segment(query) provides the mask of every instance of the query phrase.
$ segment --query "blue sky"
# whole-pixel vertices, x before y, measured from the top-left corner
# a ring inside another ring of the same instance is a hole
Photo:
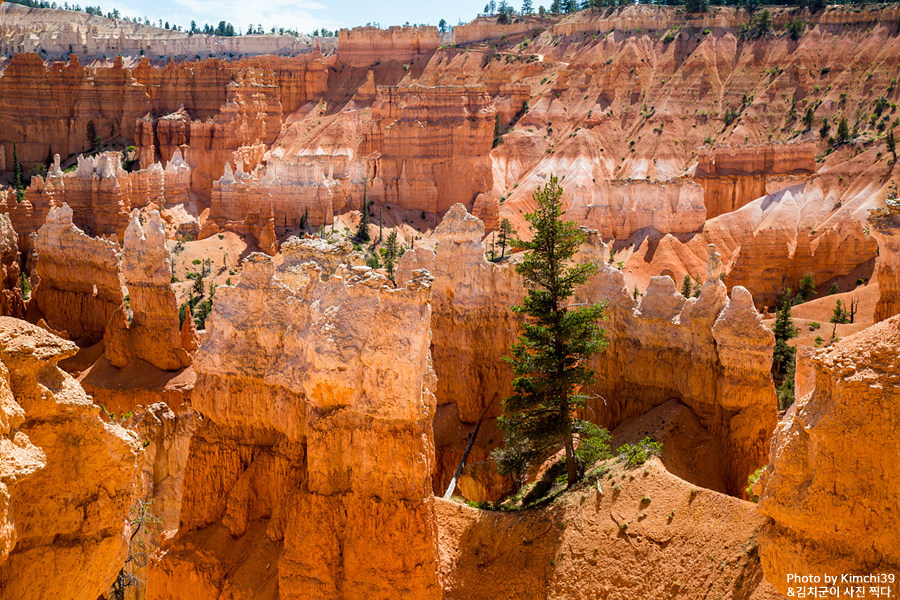
[[[193,18],[202,27],[203,22],[214,24],[224,19],[245,32],[250,22],[255,26],[261,24],[267,32],[272,26],[309,32],[322,27],[331,29],[364,25],[368,22],[377,22],[383,26],[421,23],[436,25],[442,17],[453,26],[460,20],[467,22],[483,10],[486,0],[457,0],[453,2],[439,3],[420,0],[271,0],[260,2],[237,0],[159,0],[152,2],[131,0],[68,0],[85,5],[100,5],[105,13],[117,8],[123,16],[147,17],[157,25],[159,19],[187,27]],[[514,6],[518,9],[521,2],[514,0]]]

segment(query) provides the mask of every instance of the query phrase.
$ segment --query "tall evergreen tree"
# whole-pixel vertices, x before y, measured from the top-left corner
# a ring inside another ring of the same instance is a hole
[[[19,190],[24,189],[23,170],[22,164],[19,161],[17,151],[17,145],[14,141],[13,146],[13,160],[14,182],[14,189]]]
[[[385,268],[387,270],[389,278],[394,282],[394,270],[396,263],[399,258],[401,253],[401,249],[398,242],[396,229],[389,234],[384,247],[381,250]]]
[[[501,247],[501,252],[500,257],[505,256],[506,248],[510,241],[513,234],[513,230],[512,225],[508,218],[503,218],[500,224],[498,231],[499,243]]]
[[[521,11],[522,15],[531,15],[533,12],[533,4],[532,0],[523,0]]]
[[[893,129],[890,129],[887,134],[886,139],[887,148],[891,152],[894,163],[897,161],[896,142],[894,134]]]
[[[692,294],[693,287],[693,283],[690,274],[685,274],[680,292],[686,298],[690,298]]]
[[[522,461],[549,456],[562,444],[565,448],[567,484],[570,488],[582,476],[575,452],[575,436],[599,429],[574,417],[575,411],[585,406],[585,397],[577,391],[594,380],[594,372],[586,366],[586,360],[606,347],[604,331],[597,323],[603,316],[605,303],[574,307],[567,306],[575,290],[599,268],[595,263],[575,264],[571,261],[584,239],[584,234],[573,221],[563,221],[562,190],[555,176],[551,176],[550,182],[533,193],[538,209],[526,216],[533,234],[532,241],[516,241],[527,253],[514,270],[524,278],[526,293],[522,305],[512,307],[516,313],[524,316],[523,332],[512,348],[512,357],[504,357],[512,366],[516,377],[512,383],[514,393],[503,402],[504,413],[499,420],[506,442],[505,447],[493,454],[502,470],[509,472],[522,467]]]
[[[363,194],[363,201],[361,209],[361,215],[356,235],[357,240],[361,242],[366,242],[370,241],[370,236],[368,231],[368,227],[370,222],[369,211],[369,204],[367,200],[366,186],[364,181]]]
[[[796,301],[796,303],[802,303],[810,300],[814,298],[816,294],[815,281],[812,273],[806,273],[800,280]]]
[[[798,332],[791,318],[791,307],[792,303],[790,289],[786,289],[779,299],[774,328],[775,346],[773,354],[772,374],[777,390],[779,410],[786,410],[794,401],[794,378],[796,349],[788,344],[789,340],[797,336]]]
[[[837,142],[842,143],[849,141],[850,135],[848,123],[846,118],[842,117],[839,123],[837,133]]]

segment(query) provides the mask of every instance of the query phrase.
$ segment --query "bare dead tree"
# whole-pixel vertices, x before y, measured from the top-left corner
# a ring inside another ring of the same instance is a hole
[[[151,513],[149,509],[154,500],[145,501],[138,498],[131,510],[129,522],[132,530],[128,540],[128,548],[125,561],[112,586],[112,592],[114,600],[125,600],[128,587],[137,587],[140,582],[132,573],[134,566],[142,568],[146,566],[147,556],[143,549],[145,545],[143,536],[149,533],[148,524],[160,522],[157,516]]]
[[[859,301],[858,297],[854,297],[850,299],[849,316],[849,321],[851,324],[854,323],[855,315],[857,313]]]

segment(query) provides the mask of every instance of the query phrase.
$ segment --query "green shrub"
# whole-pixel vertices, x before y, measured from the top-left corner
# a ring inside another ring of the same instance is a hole
[[[601,428],[594,424],[583,422],[579,426],[577,433],[579,437],[579,443],[575,453],[577,458],[581,464],[586,466],[594,463],[599,460],[610,458],[612,456],[610,448],[611,436],[608,430]]]
[[[636,467],[642,465],[652,456],[658,456],[662,451],[662,444],[649,437],[646,437],[635,445],[624,444],[618,448],[618,456],[624,458],[629,467]]]
[[[745,490],[747,496],[751,501],[756,502],[758,501],[758,496],[752,493],[752,489],[754,485],[759,478],[766,467],[765,466],[759,468],[753,473],[748,477],[748,485]]]

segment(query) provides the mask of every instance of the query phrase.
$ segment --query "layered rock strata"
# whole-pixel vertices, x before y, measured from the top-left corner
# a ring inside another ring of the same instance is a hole
[[[220,57],[271,54],[294,54],[312,51],[317,45],[309,36],[249,35],[225,37],[221,36],[195,35],[171,29],[164,29],[118,19],[111,19],[68,10],[34,9],[16,4],[4,3],[0,8],[0,53],[7,54],[30,52],[42,52],[52,58],[64,58],[74,53],[82,57],[111,56],[119,55],[135,57],[142,56],[153,58],[180,57],[191,59],[198,55]]]
[[[718,147],[714,149],[703,147],[699,148],[694,175],[703,187],[708,216],[712,218],[738,209],[755,199],[777,191],[789,183],[769,184],[770,180],[776,176],[791,175],[800,176],[812,174],[816,171],[815,157],[816,147],[814,143],[801,143],[744,147]]]
[[[140,446],[136,438],[117,425],[101,422],[98,409],[79,384],[57,366],[58,361],[75,354],[78,347],[26,322],[0,316],[0,422],[0,446],[0,532],[0,598],[54,597],[93,600],[106,591],[125,562],[127,549],[127,519],[138,490]]]
[[[566,189],[567,200],[566,216],[580,224],[596,230],[603,239],[625,239],[644,228],[651,228],[661,233],[688,233],[698,231],[702,228],[707,216],[702,186],[688,181],[666,182],[616,181],[590,186],[573,185]]]
[[[327,166],[319,155],[300,155],[288,160],[275,155],[268,160],[266,166],[251,174],[245,173],[242,160],[237,160],[235,171],[226,163],[224,175],[213,184],[209,220],[220,228],[255,235],[258,240],[270,214],[276,234],[282,235],[289,229],[298,228],[305,217],[312,228],[333,222],[334,216],[356,205],[355,199],[361,199],[365,166],[358,162],[351,163],[349,155],[327,157]]]
[[[407,26],[394,26],[384,29],[370,26],[339,30],[337,58],[340,62],[354,67],[373,65],[380,61],[394,61],[407,62],[420,55],[432,52],[441,44],[437,28],[432,26],[411,27]]]
[[[896,409],[900,396],[900,318],[895,316],[849,337],[826,350],[819,351],[813,359],[816,387],[811,395],[796,401],[776,430],[767,467],[762,477],[759,511],[769,519],[760,536],[760,556],[766,577],[780,592],[788,594],[788,574],[844,576],[849,575],[893,574],[892,590],[893,595],[900,591],[900,542],[896,534],[900,521],[896,510],[900,503],[900,464],[895,459],[900,451],[900,418]]]
[[[15,54],[0,78],[0,95],[8,100],[0,108],[0,136],[6,157],[13,158],[13,143],[18,157],[27,171],[32,164],[47,161],[55,153],[65,157],[89,150],[96,143],[89,135],[91,130],[103,140],[122,138],[135,141],[138,147],[154,145],[166,151],[161,158],[168,161],[177,145],[188,143],[195,147],[195,180],[211,169],[220,177],[224,158],[215,165],[204,165],[202,159],[205,151],[220,151],[228,154],[243,143],[253,143],[256,138],[272,140],[279,130],[281,114],[292,112],[314,97],[323,94],[327,85],[327,72],[321,52],[291,58],[261,57],[230,62],[214,59],[195,62],[170,62],[163,68],[152,67],[145,56],[135,68],[126,68],[121,57],[117,57],[111,67],[83,67],[74,55],[65,63],[54,63],[47,67],[38,54]],[[193,139],[185,139],[184,124],[139,135],[138,126],[149,113],[154,119],[182,109],[197,123],[188,123],[188,129],[195,128]],[[153,151],[143,161],[144,166],[158,159]],[[5,160],[5,170],[12,170],[12,160]],[[204,121],[214,117],[216,122],[204,125]]]
[[[364,132],[359,152],[363,156],[375,156],[371,184],[374,199],[396,204],[410,210],[442,214],[458,202],[470,208],[478,195],[493,188],[490,155],[496,111],[484,86],[448,86],[430,87],[415,85],[379,86],[372,110],[373,121],[368,131]]]
[[[214,596],[290,598],[337,597],[354,598],[439,598],[436,528],[430,482],[433,457],[431,422],[434,413],[433,376],[430,366],[430,276],[419,272],[405,288],[393,289],[384,277],[367,268],[338,265],[327,254],[317,261],[304,261],[304,239],[278,268],[270,257],[255,253],[245,261],[240,284],[218,289],[205,340],[193,363],[199,377],[191,401],[206,418],[192,438],[186,471],[179,532],[150,573],[148,598],[163,598],[187,593]],[[261,559],[272,573],[265,588],[253,583]],[[223,536],[231,541],[218,549],[201,540],[216,540]],[[194,551],[199,543],[208,549],[200,555]],[[239,556],[226,548],[245,548]]]

